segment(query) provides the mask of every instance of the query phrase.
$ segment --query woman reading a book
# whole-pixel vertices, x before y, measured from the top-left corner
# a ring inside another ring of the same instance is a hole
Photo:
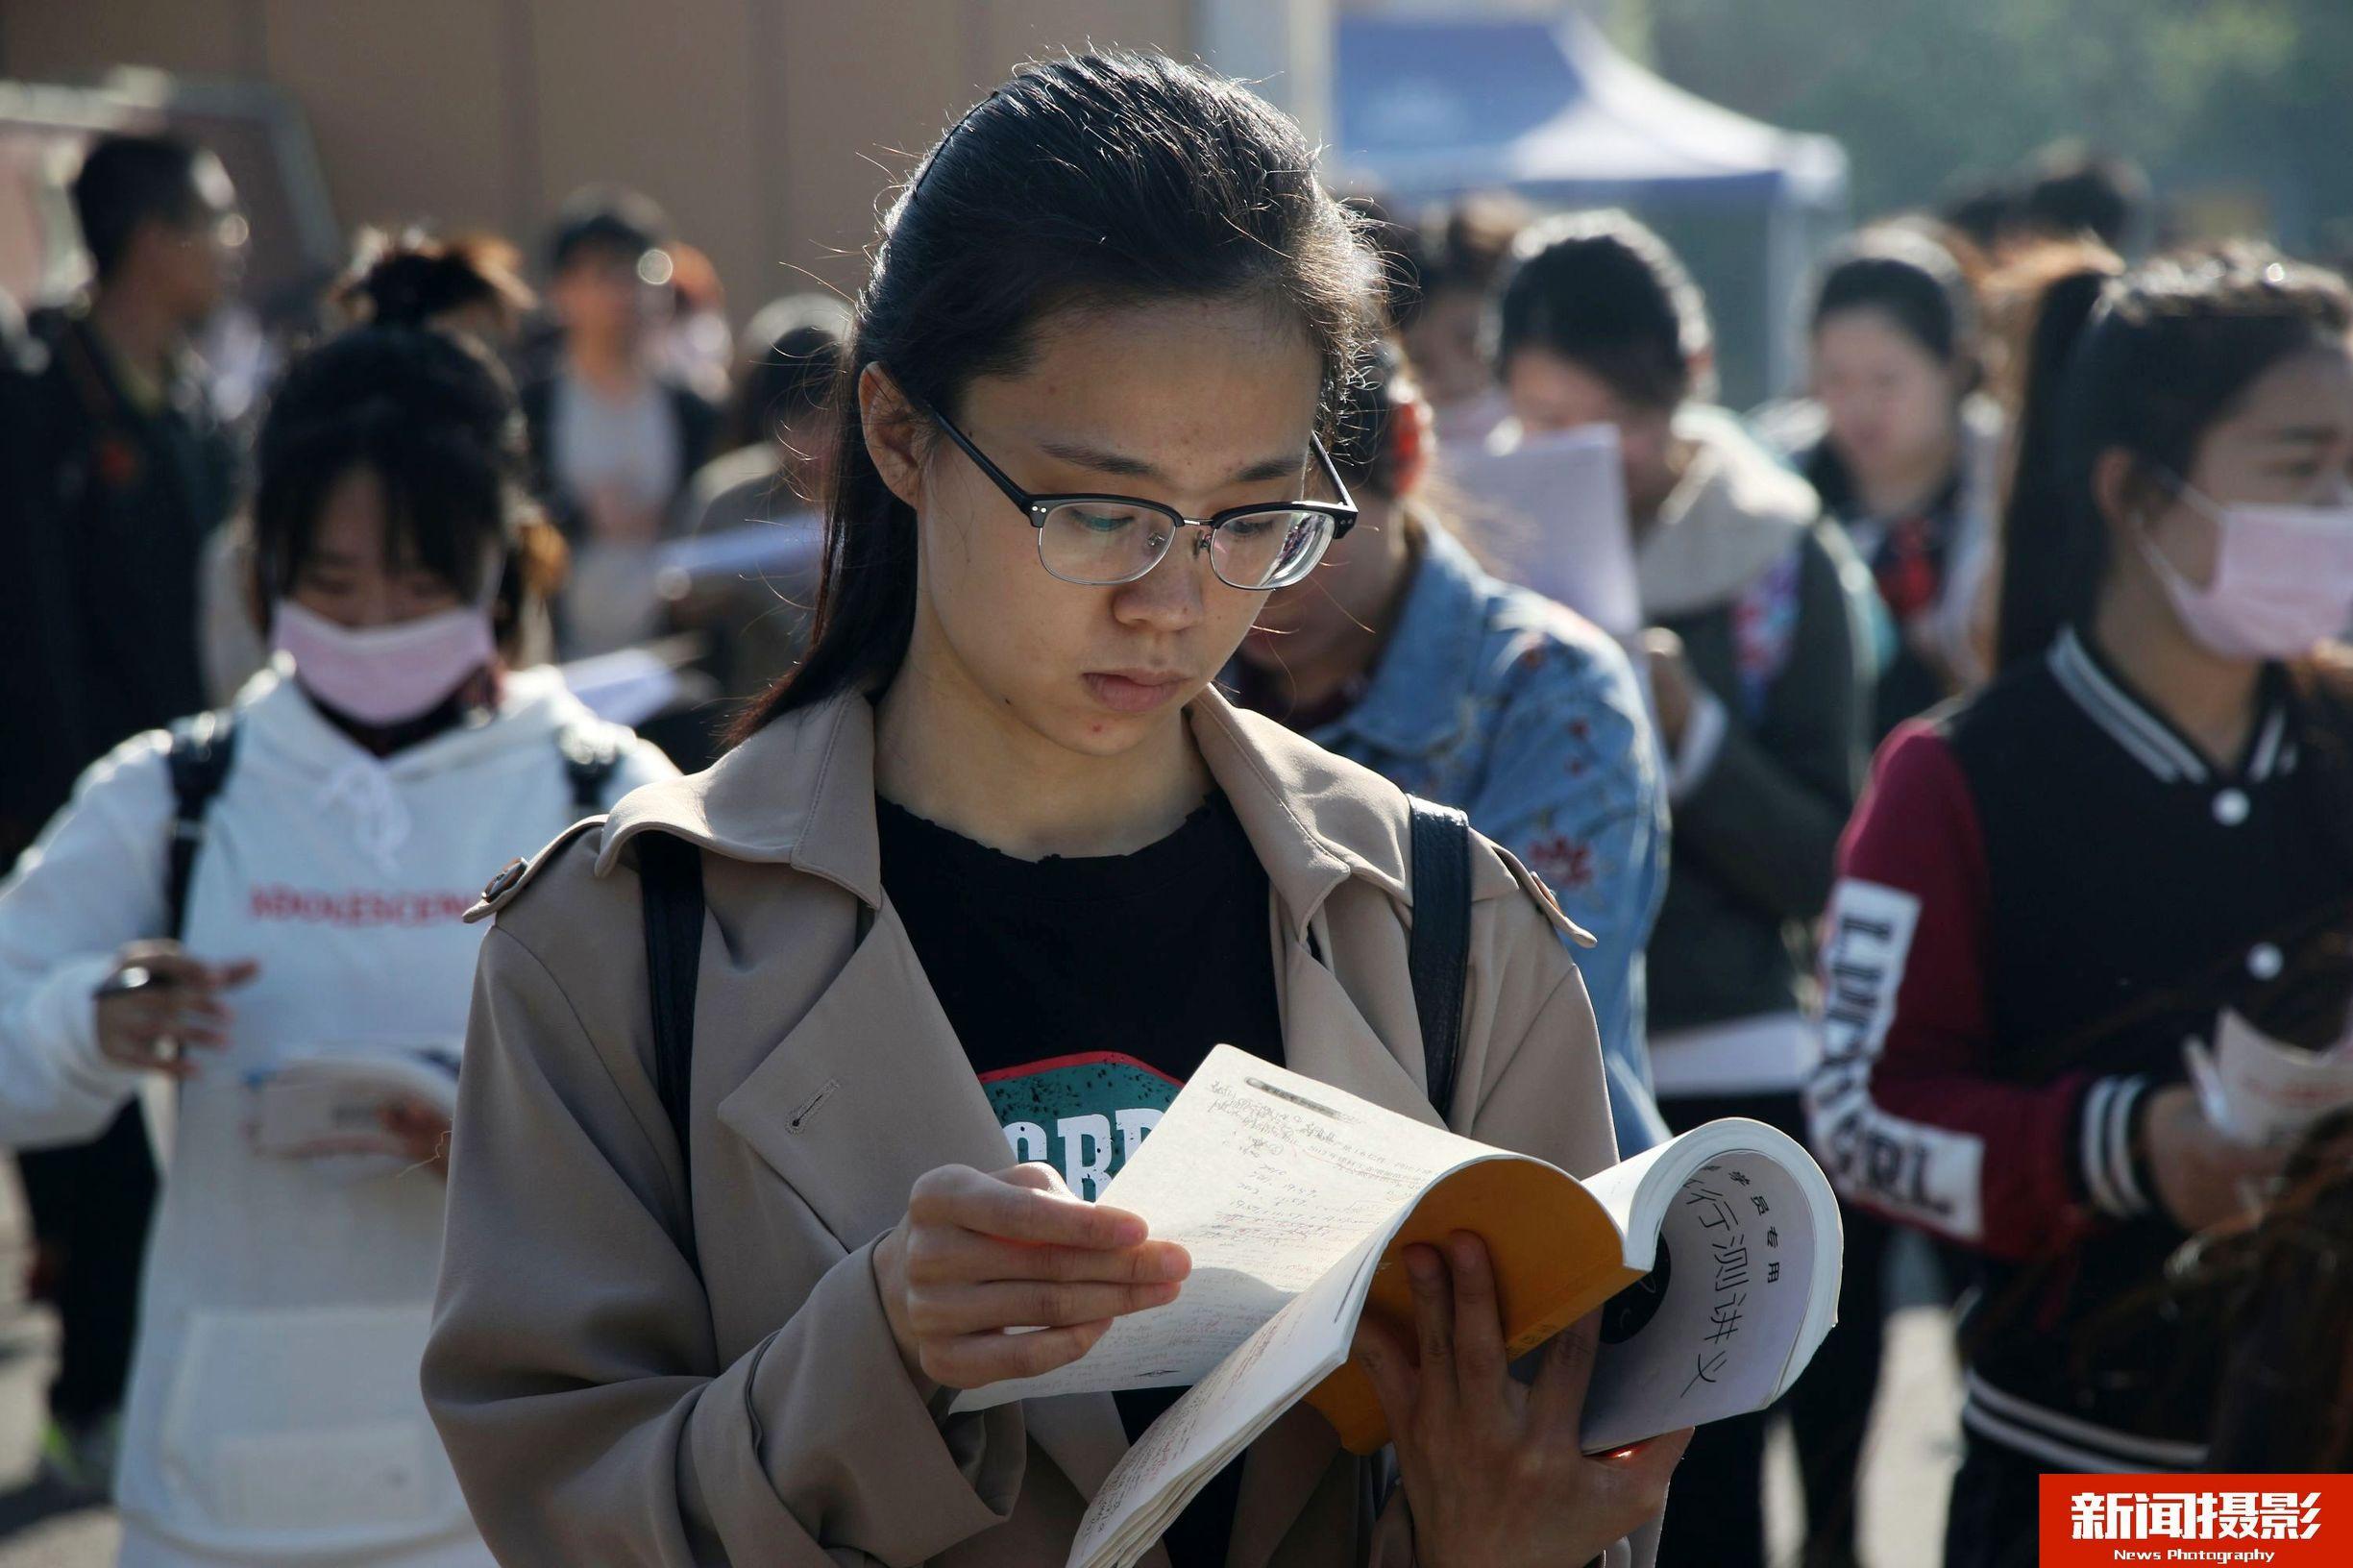
[[[440,1171],[478,936],[459,919],[483,865],[517,835],[544,833],[673,770],[652,747],[592,717],[550,670],[506,671],[502,650],[525,608],[519,418],[503,378],[480,351],[432,331],[371,326],[299,357],[275,391],[257,449],[254,599],[278,657],[221,715],[127,742],[96,765],[0,892],[0,1142],[19,1147],[88,1135],[145,1090],[168,1132],[115,1482],[129,1568],[204,1568],[261,1562],[355,1568],[471,1568],[491,1558],[439,1454],[414,1378],[429,1317],[445,1191]]]
[[[2158,261],[2108,284],[2088,312],[2080,285],[2047,296],[2033,337],[2019,470],[2006,520],[1998,681],[1960,706],[1895,732],[1846,843],[1825,943],[1826,1064],[1812,1092],[1824,1163],[1857,1200],[1974,1251],[1981,1286],[1964,1321],[1966,1456],[1953,1491],[1946,1561],[1960,1568],[2031,1562],[2038,1472],[2203,1469],[2226,1344],[2167,1298],[2167,1262],[2189,1236],[2242,1217],[2284,1156],[2234,1139],[2188,1081],[2187,1055],[2249,1033],[2287,1051],[2326,1049],[2345,1038],[2353,955],[2353,684],[2340,638],[2353,616],[2353,296],[2338,277],[2251,246]]]
[[[1065,1560],[1086,1503],[1167,1394],[1069,1396],[952,1415],[953,1393],[1073,1361],[1118,1317],[1175,1300],[1189,1261],[1129,1215],[1091,1203],[1214,1044],[1228,1043],[1391,1108],[1588,1173],[1614,1159],[1593,1018],[1550,896],[1503,851],[1472,841],[1455,1093],[1432,1106],[1407,948],[1415,897],[1408,798],[1378,776],[1229,705],[1212,686],[1269,592],[1299,580],[1355,516],[1321,428],[1375,325],[1375,264],[1294,126],[1238,86],[1154,56],[1085,57],[1026,67],[944,136],[886,217],[845,371],[819,622],[808,659],[759,704],[711,771],[637,794],[495,892],[459,1110],[441,1311],[424,1369],[427,1395],[483,1531],[507,1561],[895,1562],[1021,1568]],[[1411,1257],[1420,1318],[1363,1350],[1391,1404],[1402,1491],[1307,1407],[1288,1413],[1176,1522],[1165,1556],[1183,1564],[1549,1564],[1630,1557],[1622,1538],[1657,1513],[1679,1439],[1588,1459],[1575,1441],[1589,1335],[1561,1335],[1532,1389],[1508,1382],[1484,1249],[1468,1234]],[[666,918],[681,851],[699,887],[688,1059],[658,1050],[678,995]]]

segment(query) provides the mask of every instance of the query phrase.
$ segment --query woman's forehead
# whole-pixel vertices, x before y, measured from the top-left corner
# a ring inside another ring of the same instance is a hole
[[[2216,432],[2267,443],[2311,442],[2342,437],[2353,432],[2353,356],[2343,345],[2327,343],[2281,361],[2251,382],[2229,417],[2216,427]]]
[[[1037,335],[1029,361],[1012,375],[977,378],[964,397],[967,423],[1034,445],[1125,454],[1143,464],[1240,472],[1278,455],[1298,459],[1312,429],[1322,384],[1322,364],[1302,328],[1262,306],[1236,302],[1183,302],[1068,310]]]
[[[1825,315],[1815,329],[1816,350],[1826,357],[1892,357],[1935,360],[1935,352],[1886,307],[1874,304],[1851,306]]]

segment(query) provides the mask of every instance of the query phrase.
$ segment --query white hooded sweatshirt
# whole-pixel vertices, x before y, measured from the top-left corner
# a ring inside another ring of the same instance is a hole
[[[397,1043],[460,1049],[480,932],[459,919],[487,876],[557,834],[576,814],[557,737],[595,721],[550,669],[511,673],[496,715],[378,760],[329,723],[290,680],[265,671],[238,697],[234,762],[209,811],[188,897],[184,943],[200,960],[256,959],[257,978],[224,998],[235,1012],[226,1049],[194,1053],[201,1072],[175,1095],[173,1142],[150,1246],[117,1483],[127,1568],[456,1568],[489,1564],[426,1415],[417,1382],[441,1243],[443,1180],[424,1167],[363,1177],[254,1151],[246,1128],[251,1076],[290,1053]],[[130,740],[95,766],[0,891],[0,1142],[22,1147],[79,1140],[99,1132],[149,1077],[112,1066],[97,1050],[92,992],[126,942],[166,934],[168,846],[174,812],[160,733]],[[625,733],[605,799],[675,772],[656,748]]]

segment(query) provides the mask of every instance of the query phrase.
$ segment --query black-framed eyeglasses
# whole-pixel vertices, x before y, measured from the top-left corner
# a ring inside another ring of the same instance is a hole
[[[1295,501],[1227,508],[1206,519],[1190,519],[1159,502],[1111,494],[1034,494],[1017,485],[944,415],[924,404],[924,412],[1032,523],[1043,569],[1059,579],[1080,585],[1110,586],[1140,580],[1164,558],[1180,529],[1198,527],[1214,575],[1228,586],[1246,591],[1271,591],[1298,583],[1317,565],[1331,543],[1353,527],[1359,511],[1321,440],[1311,435],[1311,451],[1338,502]]]

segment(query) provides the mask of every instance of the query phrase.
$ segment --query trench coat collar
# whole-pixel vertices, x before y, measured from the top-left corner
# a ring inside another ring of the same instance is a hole
[[[785,864],[846,888],[872,911],[883,905],[879,846],[873,801],[874,709],[864,694],[846,694],[772,722],[700,773],[642,787],[620,801],[605,826],[597,870],[606,873],[630,837],[647,829],[667,831],[734,859]],[[1186,709],[1194,740],[1216,785],[1227,796],[1268,875],[1287,927],[1299,939],[1332,889],[1358,875],[1405,901],[1411,828],[1401,799],[1377,774],[1329,753],[1265,718],[1238,710],[1212,686]]]

